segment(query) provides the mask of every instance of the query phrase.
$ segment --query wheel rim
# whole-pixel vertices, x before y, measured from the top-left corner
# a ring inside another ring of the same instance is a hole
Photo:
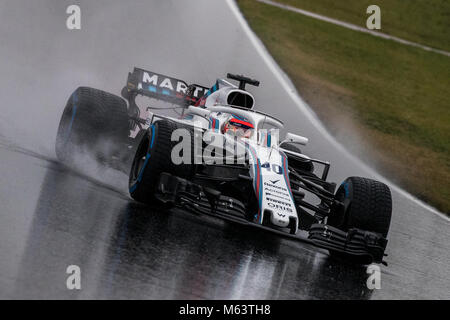
[[[150,141],[148,136],[146,136],[142,141],[139,146],[136,152],[135,159],[134,157],[132,168],[132,182],[136,182],[140,175],[145,163],[147,157],[149,145],[149,141]]]
[[[347,222],[347,212],[349,211],[351,204],[351,199],[347,195],[343,185],[341,185],[338,189],[335,196],[335,199],[340,202],[343,203],[344,207],[341,211],[335,212],[334,215],[330,216],[329,217],[327,221],[332,226],[345,229]],[[336,215],[339,214],[339,216]]]

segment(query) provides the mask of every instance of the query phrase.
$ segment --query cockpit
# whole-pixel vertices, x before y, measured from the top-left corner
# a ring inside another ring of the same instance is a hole
[[[231,117],[224,124],[222,129],[222,133],[240,138],[249,138],[253,135],[254,129],[254,128],[253,124],[247,121],[247,119],[240,117],[236,115],[231,115]]]

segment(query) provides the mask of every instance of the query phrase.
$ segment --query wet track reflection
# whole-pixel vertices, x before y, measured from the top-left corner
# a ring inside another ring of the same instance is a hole
[[[287,244],[275,236],[234,224],[219,224],[214,221],[203,222],[203,218],[181,217],[179,212],[171,214],[154,212],[151,216],[146,209],[129,203],[125,213],[121,214],[117,222],[116,237],[108,254],[113,262],[107,264],[118,268],[111,270],[116,274],[126,274],[128,270],[133,274],[148,273],[149,290],[139,292],[138,296],[146,295],[153,291],[168,298],[222,298],[226,299],[271,298],[317,298],[332,297],[339,293],[343,296],[363,298],[361,287],[365,282],[365,271],[358,268],[342,273],[335,263],[330,262],[321,254],[291,244]],[[128,262],[117,266],[116,261]]]
[[[3,297],[22,298],[153,298],[174,299],[221,298],[226,299],[285,298],[289,299],[310,298],[370,298],[370,291],[365,287],[366,277],[365,268],[351,267],[329,259],[327,255],[306,244],[298,243],[246,227],[180,211],[169,211],[148,208],[129,199],[126,194],[107,188],[65,169],[56,163],[39,160],[33,160],[39,162],[38,169],[45,171],[42,181],[30,180],[40,192],[34,203],[35,209],[28,229],[21,229],[22,225],[15,225],[17,229],[6,231],[18,241],[24,241],[23,248],[16,265],[10,268],[18,273],[2,274],[2,282],[8,289],[1,292]],[[66,290],[66,267],[73,264],[80,266],[82,274],[82,290]],[[18,256],[18,251],[1,251],[1,257]],[[14,152],[14,157],[29,157]]]

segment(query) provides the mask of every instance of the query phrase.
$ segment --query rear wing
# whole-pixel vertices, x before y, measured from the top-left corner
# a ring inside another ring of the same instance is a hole
[[[184,106],[194,105],[208,92],[209,88],[195,84],[188,85],[185,81],[138,68],[134,68],[133,72],[128,74],[127,84],[122,91],[122,95],[128,97],[137,95],[141,95],[179,105]]]

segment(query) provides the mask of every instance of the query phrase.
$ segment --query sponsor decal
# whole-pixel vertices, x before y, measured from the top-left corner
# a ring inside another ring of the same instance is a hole
[[[280,190],[285,191],[287,192],[288,190],[286,188],[274,185],[267,182],[264,182],[264,185],[268,187]]]
[[[274,199],[267,197],[267,200],[270,201],[283,205],[291,207],[291,204],[289,203]]]
[[[293,212],[292,208],[284,206],[279,204],[275,204],[275,203],[270,202],[269,201],[268,206],[274,209],[276,209],[287,212],[291,213]]]
[[[270,196],[274,197],[288,201],[291,200],[286,196],[288,195],[284,195],[287,197],[280,196],[282,195],[273,194],[271,193],[266,191],[266,196]]]
[[[270,192],[282,195],[288,195],[287,192],[280,191],[276,189],[269,187],[266,186],[264,190],[268,192]]]
[[[293,212],[291,204],[283,201],[281,201],[274,199],[268,197],[267,199],[269,202],[268,201],[268,206],[272,208],[291,213]]]
[[[187,93],[188,85],[184,81],[169,77],[159,74],[146,71],[142,71],[141,81],[138,85],[138,89],[146,89],[153,92],[161,91],[162,94],[168,95],[172,95],[173,92],[184,95]],[[203,96],[207,90],[206,88],[199,86],[194,86],[193,96],[196,98]]]
[[[289,194],[288,195],[287,191],[282,191],[266,186],[265,187],[264,189],[266,196],[270,196],[285,200],[289,201],[291,200]]]

